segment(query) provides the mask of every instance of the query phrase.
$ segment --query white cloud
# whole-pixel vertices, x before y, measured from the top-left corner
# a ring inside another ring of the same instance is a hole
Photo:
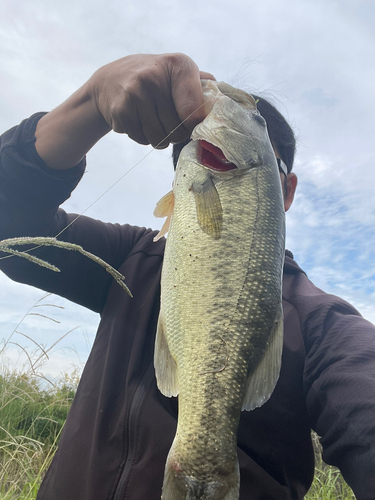
[[[2,88],[0,126],[5,130],[33,112],[53,108],[78,87],[100,66],[124,55],[141,52],[152,53],[182,51],[192,56],[202,69],[213,72],[216,77],[270,95],[295,128],[298,139],[298,154],[295,169],[300,178],[295,204],[288,216],[288,244],[299,262],[318,285],[336,293],[342,293],[371,316],[371,304],[374,298],[374,244],[375,200],[373,193],[375,183],[373,125],[375,106],[373,95],[374,67],[372,63],[375,41],[372,19],[374,6],[369,1],[309,0],[265,1],[250,5],[242,0],[211,2],[162,0],[156,5],[143,0],[126,2],[37,0],[29,3],[16,0],[5,0],[0,7],[0,81]],[[172,168],[168,150],[151,154],[88,211],[87,215],[109,221],[159,227],[162,222],[151,216],[156,201],[171,188]],[[110,133],[88,156],[88,172],[72,197],[65,205],[66,209],[80,213],[148,152],[149,148],[135,145],[125,137]],[[1,337],[13,328],[29,307],[40,297],[40,293],[1,277],[0,282]],[[62,320],[63,331],[79,324],[93,335],[97,317],[73,306]],[[53,325],[42,324],[38,338],[44,343],[49,335],[60,335]],[[85,348],[75,332],[69,345],[77,345],[80,353]],[[29,326],[35,331],[36,326],[32,321]]]

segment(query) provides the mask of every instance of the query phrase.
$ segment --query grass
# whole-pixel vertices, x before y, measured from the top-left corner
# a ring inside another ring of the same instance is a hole
[[[312,433],[312,437],[315,454],[315,479],[308,493],[305,497],[305,500],[355,500],[354,494],[342,477],[339,470],[324,463],[321,456],[322,451],[318,436],[314,433]]]
[[[13,340],[15,334],[25,335],[19,331],[19,323],[7,340],[0,342],[0,500],[34,500],[43,477],[51,462],[79,381],[79,370],[70,375],[64,374],[57,383],[46,379],[41,370],[44,361],[55,344],[48,348],[38,345],[30,337],[24,336],[34,343],[32,351],[26,349]],[[316,477],[304,500],[351,500],[356,498],[346,483],[338,470],[325,464],[321,458],[321,450],[318,437],[313,433],[316,462]],[[7,356],[7,349],[10,344],[17,345],[27,358],[27,365],[20,371],[10,368]],[[47,296],[43,296],[25,315],[20,324],[29,314],[36,315],[35,309]]]
[[[78,379],[77,375],[62,378],[58,384],[51,388],[42,389],[37,379],[21,374],[9,374],[0,376],[0,500],[30,500],[35,499],[41,481],[52,459],[55,452],[61,431],[76,390]],[[337,469],[326,465],[322,462],[317,436],[313,435],[316,452],[316,475],[313,485],[304,500],[351,500],[356,498]]]
[[[56,321],[48,315],[38,313],[40,307],[52,309],[57,306],[43,302],[50,294],[46,294],[30,308],[6,340],[0,341],[0,500],[30,500],[35,498],[42,479],[51,462],[79,381],[78,369],[70,375],[64,374],[57,383],[43,376],[43,366],[50,353],[66,334],[49,347],[39,345],[31,338],[20,331],[21,323],[29,316],[38,316]],[[15,345],[27,360],[19,371],[12,365],[7,351]],[[22,345],[25,338],[32,347],[28,348]]]
[[[0,498],[9,500],[34,499],[43,476],[49,465],[56,450],[59,438],[75,393],[78,377],[74,376],[67,376],[52,387],[45,389],[41,388],[39,381],[34,377],[30,377],[26,374],[8,373],[0,375]]]

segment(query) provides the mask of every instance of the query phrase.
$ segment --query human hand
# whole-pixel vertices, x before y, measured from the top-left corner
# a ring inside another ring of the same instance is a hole
[[[167,147],[170,142],[181,142],[189,137],[195,125],[205,118],[204,101],[200,79],[215,79],[210,73],[200,72],[196,64],[186,54],[176,54],[150,55],[134,55],[125,57],[100,68],[87,83],[87,90],[93,98],[92,102],[109,127],[119,133],[125,133],[132,139],[141,144],[150,144],[161,149]]]

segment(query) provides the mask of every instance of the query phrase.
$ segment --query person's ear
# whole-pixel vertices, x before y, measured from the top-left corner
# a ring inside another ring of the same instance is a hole
[[[284,206],[285,212],[287,212],[292,204],[293,202],[296,189],[298,180],[297,176],[292,172],[290,173],[289,173],[286,180],[287,186],[287,192],[285,197],[284,198]]]

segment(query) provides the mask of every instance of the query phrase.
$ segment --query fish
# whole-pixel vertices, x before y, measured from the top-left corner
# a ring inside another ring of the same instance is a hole
[[[283,198],[277,162],[267,131],[266,122],[258,111],[252,96],[223,82],[202,81],[207,116],[193,131],[190,142],[182,149],[176,169],[173,190],[160,200],[154,212],[156,216],[167,216],[167,222],[155,240],[168,231],[161,277],[161,302],[155,342],[154,362],[157,385],[164,397],[178,396],[178,414],[177,431],[166,461],[162,494],[162,500],[238,500],[240,479],[237,451],[237,431],[242,410],[252,410],[264,404],[270,398],[279,377],[283,341],[282,274],[285,249],[285,228]]]

